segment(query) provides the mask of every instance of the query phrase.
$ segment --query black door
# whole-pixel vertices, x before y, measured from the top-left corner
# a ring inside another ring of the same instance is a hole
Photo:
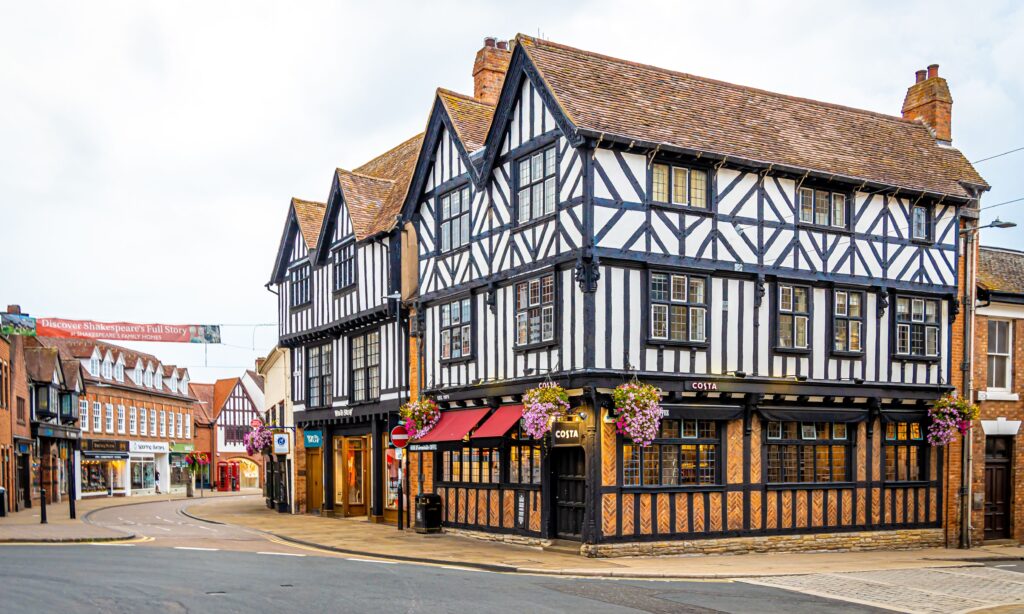
[[[985,495],[984,518],[984,536],[986,540],[1010,538],[1010,472],[1011,442],[1009,437],[987,437],[985,455]]]
[[[555,538],[580,540],[582,531],[586,496],[585,457],[583,448],[578,446],[554,449],[552,454],[553,476],[553,489],[555,498],[553,510],[554,516]]]
[[[21,499],[21,504],[20,509],[31,508],[31,483],[30,468],[28,460],[29,458],[27,454],[17,454],[18,476],[18,488]]]

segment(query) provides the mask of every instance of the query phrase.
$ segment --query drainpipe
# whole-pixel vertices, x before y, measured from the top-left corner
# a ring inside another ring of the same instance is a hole
[[[974,236],[977,231],[977,223],[968,222],[968,226],[965,230],[965,262],[964,289],[962,302],[964,309],[964,335],[963,340],[964,356],[961,366],[964,397],[969,401],[973,399],[972,363],[973,352],[974,295],[976,264],[974,252]],[[971,549],[971,522],[973,425],[962,438],[960,522],[960,532],[959,547],[963,549]]]

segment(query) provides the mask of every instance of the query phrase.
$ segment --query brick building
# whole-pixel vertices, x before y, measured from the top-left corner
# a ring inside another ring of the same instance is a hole
[[[0,410],[2,441],[9,445],[10,457],[3,484],[7,488],[9,511],[16,511],[32,506],[32,452],[34,447],[29,414],[30,401],[24,354],[25,342],[22,336],[14,335],[4,339],[8,348],[7,371],[8,380],[6,384],[8,388],[7,407]],[[8,313],[20,315],[20,308],[16,305],[8,306]]]
[[[189,477],[183,457],[194,448],[192,428],[195,400],[189,393],[189,376],[186,369],[164,364],[155,356],[97,340],[44,338],[40,337],[28,342],[59,353],[63,360],[81,368],[87,392],[78,399],[77,411],[82,437],[80,449],[75,455],[79,469],[79,486],[76,490],[81,497],[116,496],[185,491]]]
[[[213,411],[214,399],[214,384],[200,383],[190,383],[190,392],[196,400],[195,410],[193,414],[194,432],[193,441],[196,452],[205,452],[212,461],[214,457],[214,415]],[[197,473],[195,485],[199,488],[212,488],[211,475],[211,467],[207,466]]]

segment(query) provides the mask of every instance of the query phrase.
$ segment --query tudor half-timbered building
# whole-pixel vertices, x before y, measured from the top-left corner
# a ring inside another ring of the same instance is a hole
[[[323,447],[308,447],[305,481],[311,508],[332,514],[394,520],[397,512],[397,466],[387,440],[389,415],[394,423],[397,410],[408,394],[407,319],[402,314],[399,290],[401,235],[397,221],[422,136],[416,136],[352,171],[336,169],[326,204],[292,199],[270,284],[279,294],[279,344],[291,351],[291,391],[296,425],[312,435]]]
[[[942,450],[924,444],[924,419],[930,403],[952,388],[952,324],[956,316],[960,218],[975,211],[987,185],[950,141],[951,97],[936,65],[918,72],[899,117],[798,98],[646,66],[520,35],[510,51],[491,39],[476,58],[474,98],[438,91],[401,215],[418,248],[404,253],[403,266],[417,271],[408,303],[415,313],[416,388],[443,404],[442,422],[412,447],[412,487],[442,494],[445,525],[533,537],[581,540],[589,554],[700,551],[712,539],[783,549],[939,544],[943,538]],[[618,434],[610,414],[612,388],[635,377],[662,389],[665,418],[655,444],[642,448]],[[549,379],[570,390],[573,412],[553,442],[530,441],[517,427],[522,393]],[[792,538],[816,533],[812,542]]]

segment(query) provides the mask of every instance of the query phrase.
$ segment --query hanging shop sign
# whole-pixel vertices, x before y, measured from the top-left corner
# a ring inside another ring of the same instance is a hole
[[[552,434],[552,444],[557,447],[562,446],[574,446],[581,445],[582,441],[582,422],[561,422],[557,421],[553,423],[551,430]]]
[[[289,432],[282,431],[273,433],[273,454],[287,454],[290,452],[291,444],[291,437]]]
[[[9,335],[36,336],[36,319],[25,315],[4,313],[0,315],[0,334]]]
[[[56,318],[37,318],[34,323],[37,336],[48,337],[98,339],[108,340],[187,343],[221,343],[220,326],[192,324],[178,325],[149,323],[101,322],[86,320],[72,320]]]
[[[323,434],[321,430],[306,430],[304,433],[304,448],[321,448],[323,441]]]

